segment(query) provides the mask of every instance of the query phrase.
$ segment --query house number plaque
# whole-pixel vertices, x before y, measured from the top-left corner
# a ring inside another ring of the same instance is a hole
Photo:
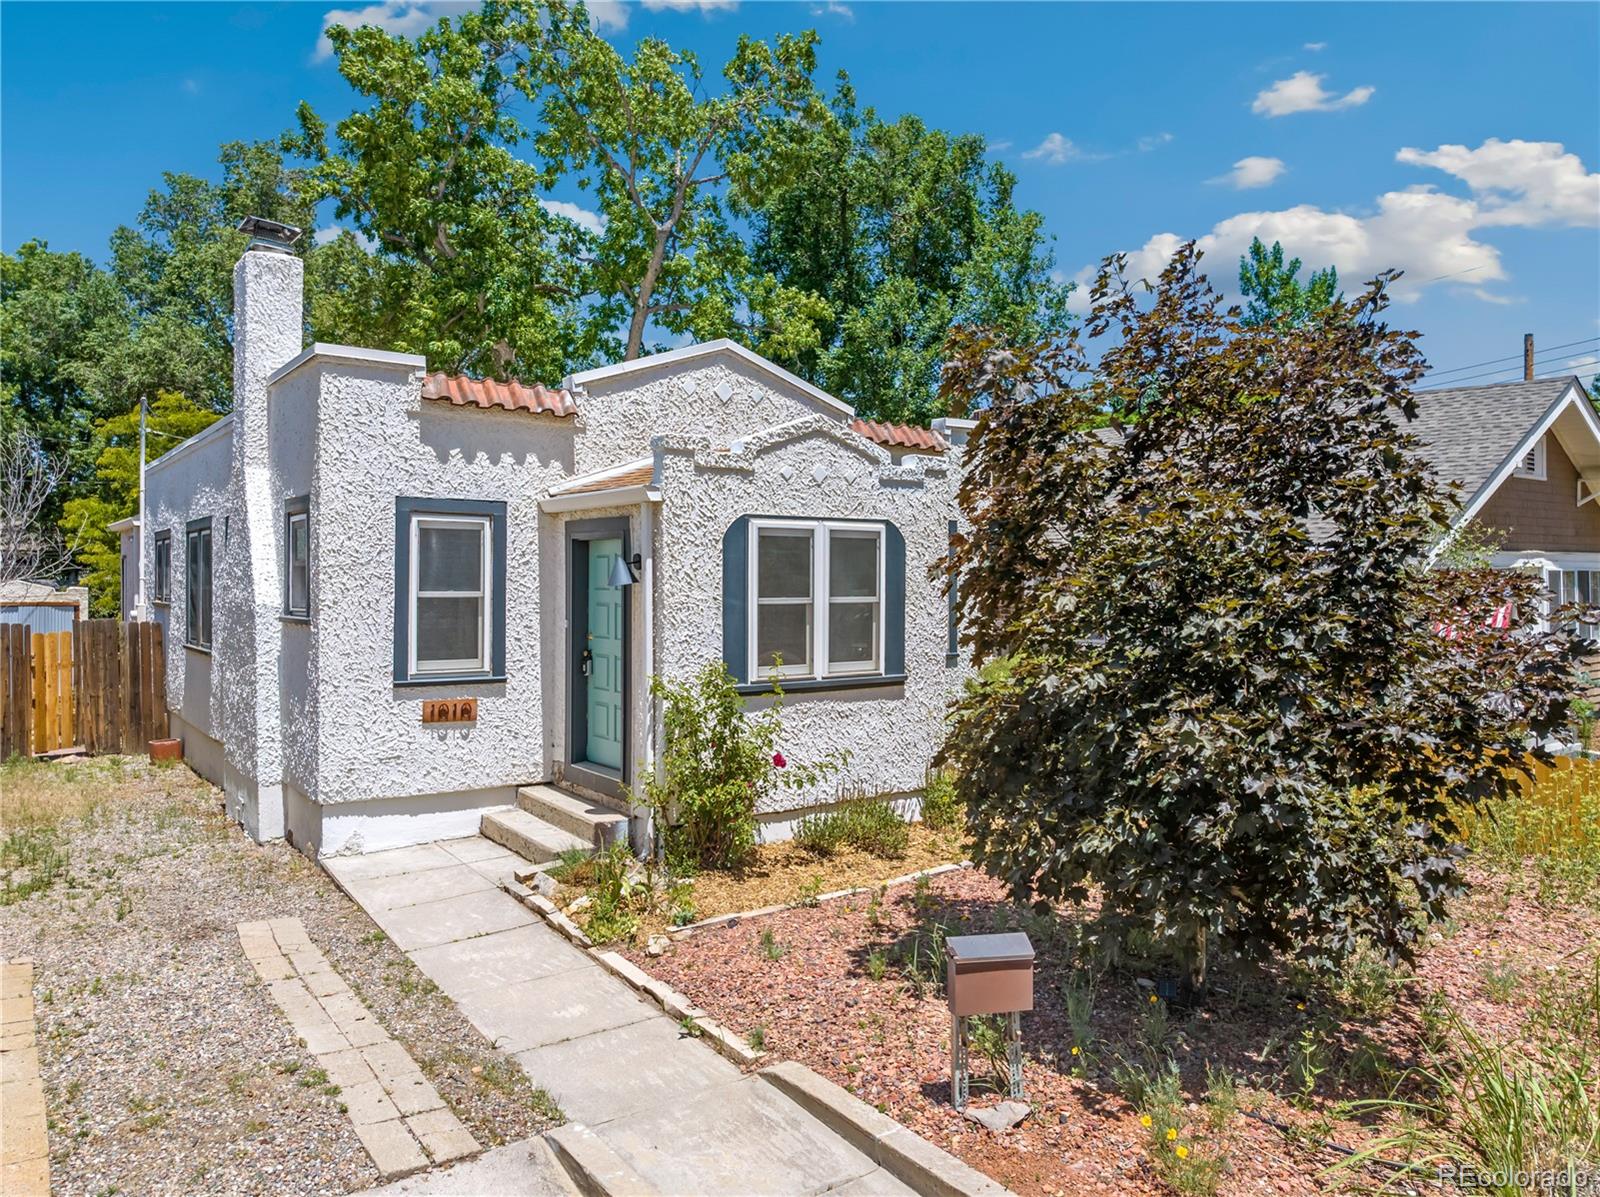
[[[424,700],[422,707],[422,724],[440,724],[476,722],[478,715],[478,700],[474,698]]]

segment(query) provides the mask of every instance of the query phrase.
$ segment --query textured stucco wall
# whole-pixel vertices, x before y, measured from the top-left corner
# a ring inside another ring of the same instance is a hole
[[[147,524],[146,593],[154,593],[154,536],[161,532],[171,533],[172,557],[170,603],[151,603],[151,617],[162,626],[169,708],[182,720],[186,730],[220,743],[224,736],[224,717],[218,689],[213,683],[214,654],[185,646],[188,585],[185,533],[190,519],[213,518],[214,588],[218,575],[216,563],[223,552],[223,519],[230,509],[231,447],[231,417],[208,430],[147,468],[145,514]],[[222,783],[219,754],[208,777],[218,784]],[[221,597],[214,594],[213,626],[215,643],[216,610]]]
[[[722,537],[739,515],[890,520],[906,542],[905,685],[885,688],[842,689],[785,696],[783,716],[785,753],[811,761],[839,748],[851,752],[851,763],[835,780],[811,793],[782,792],[769,802],[765,815],[833,800],[840,787],[863,787],[876,792],[918,791],[942,731],[944,711],[957,669],[946,666],[946,606],[927,569],[946,555],[948,506],[952,476],[943,460],[927,458],[895,467],[886,452],[823,417],[812,417],[773,434],[749,438],[745,453],[720,457],[743,468],[717,468],[718,455],[669,438],[663,447],[663,531],[659,569],[660,661],[666,676],[683,679],[722,654]],[[770,700],[751,699],[753,709]]]
[[[264,524],[270,516],[270,525],[261,530],[271,538],[273,575],[276,581],[275,616],[266,617],[267,605],[263,603],[264,646],[278,654],[275,682],[267,697],[276,699],[271,716],[279,730],[281,780],[302,795],[316,792],[317,761],[315,667],[315,641],[311,622],[284,615],[284,589],[287,564],[286,517],[288,502],[312,495],[319,419],[319,389],[316,373],[297,369],[272,386],[268,404],[268,446],[270,461],[270,490],[264,508]],[[315,522],[320,512],[311,510],[310,575],[314,583],[318,566]],[[316,616],[316,585],[311,590],[312,614]]]
[[[825,409],[813,399],[735,358],[669,363],[658,369],[589,384],[577,398],[586,427],[577,439],[577,471],[588,472],[650,455],[652,439],[661,434],[705,437],[722,446],[742,436],[817,413]],[[844,416],[834,413],[833,420],[844,424]]]
[[[480,801],[510,801],[513,786],[548,777],[540,626],[543,601],[539,498],[572,469],[573,429],[569,423],[519,412],[459,408],[421,398],[413,367],[313,362],[304,368],[320,378],[313,513],[316,745],[316,777],[308,796],[325,805],[486,790]],[[501,500],[507,503],[506,682],[396,687],[393,682],[395,529],[395,499],[400,496]],[[478,697],[480,713],[476,724],[423,726],[420,719],[425,698]]]

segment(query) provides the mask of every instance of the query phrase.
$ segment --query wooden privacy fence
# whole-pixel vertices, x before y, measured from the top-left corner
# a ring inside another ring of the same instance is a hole
[[[76,622],[71,632],[32,633],[23,625],[0,625],[0,757],[43,754],[78,747],[90,753],[144,753],[150,740],[167,736],[163,644],[159,624],[105,619]]]

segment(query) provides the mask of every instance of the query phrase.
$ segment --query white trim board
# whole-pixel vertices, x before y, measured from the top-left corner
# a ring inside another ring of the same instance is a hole
[[[1470,522],[1500,487],[1514,472],[1518,463],[1551,428],[1568,407],[1575,406],[1600,450],[1600,421],[1577,381],[1573,380],[1566,390],[1551,405],[1529,433],[1524,436],[1496,470],[1474,495],[1452,525],[1458,529]],[[1583,467],[1574,461],[1574,466],[1582,473]],[[1570,449],[1563,445],[1563,449],[1572,457]]]

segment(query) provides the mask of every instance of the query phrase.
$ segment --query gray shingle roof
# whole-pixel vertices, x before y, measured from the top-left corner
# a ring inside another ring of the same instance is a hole
[[[1416,394],[1417,418],[1403,427],[1424,441],[1424,455],[1440,478],[1462,484],[1461,499],[1468,503],[1506,460],[1545,413],[1577,380],[1570,376],[1520,382],[1422,391]]]

